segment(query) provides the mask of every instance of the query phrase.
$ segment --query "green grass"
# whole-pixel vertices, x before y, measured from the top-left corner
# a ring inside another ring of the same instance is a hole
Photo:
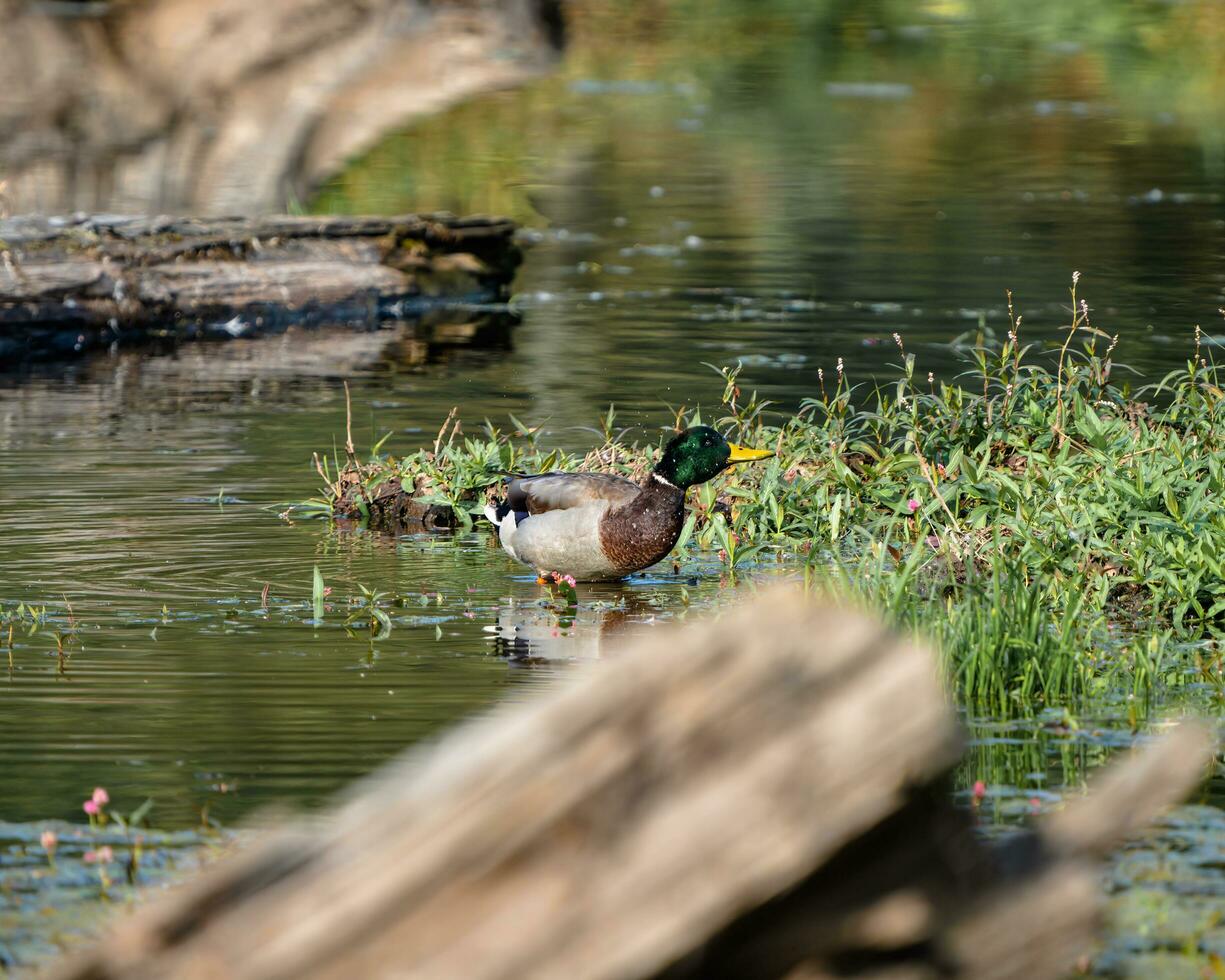
[[[1024,340],[1018,315],[1003,338],[983,330],[960,339],[967,370],[952,383],[936,382],[899,344],[898,376],[887,384],[857,384],[838,367],[815,378],[817,393],[793,415],[780,417],[738,385],[739,368],[721,368],[726,387],[716,424],[734,441],[777,449],[776,457],[763,464],[736,469],[691,493],[684,548],[715,552],[732,573],[776,560],[804,567],[808,581],[854,595],[898,624],[934,637],[944,655],[950,679],[966,698],[1033,702],[1086,695],[1102,684],[1131,685],[1137,692],[1193,674],[1220,686],[1220,655],[1202,643],[1193,666],[1169,654],[1176,643],[1216,635],[1225,621],[1224,384],[1196,329],[1186,367],[1136,391],[1118,381],[1117,340],[1097,330],[1072,284],[1073,315],[1062,344],[1045,349]],[[483,490],[507,471],[592,468],[631,476],[644,474],[656,447],[621,441],[611,412],[601,423],[604,443],[583,457],[540,446],[539,432],[515,418],[506,432],[487,422],[481,435],[458,438],[447,424],[433,445],[398,460],[379,455],[363,471],[368,489],[394,475],[428,499],[450,504],[468,518],[483,506]],[[306,508],[329,512],[334,501],[323,497]],[[691,425],[698,415],[668,420]]]

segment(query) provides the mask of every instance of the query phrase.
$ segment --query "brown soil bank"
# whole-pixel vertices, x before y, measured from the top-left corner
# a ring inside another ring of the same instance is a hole
[[[377,218],[275,216],[255,219],[204,219],[101,216],[66,219],[19,218],[0,221],[0,367],[28,358],[68,355],[114,342],[158,336],[231,338],[276,331],[295,324],[329,323],[374,326],[384,319],[408,317],[445,304],[494,300],[504,296],[521,257],[510,221],[493,218],[461,218],[440,214]]]

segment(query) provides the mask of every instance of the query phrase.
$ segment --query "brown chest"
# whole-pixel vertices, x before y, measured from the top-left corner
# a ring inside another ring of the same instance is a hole
[[[599,529],[601,549],[609,560],[624,574],[652,565],[666,557],[675,545],[684,523],[684,494],[674,488],[660,486],[656,488],[644,488],[638,499],[623,507],[610,509],[601,520]]]

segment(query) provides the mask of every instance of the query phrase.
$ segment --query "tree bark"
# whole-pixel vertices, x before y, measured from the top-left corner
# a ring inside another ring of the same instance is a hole
[[[478,93],[521,83],[551,67],[563,41],[559,0],[165,0],[75,5],[85,16],[56,16],[74,5],[0,0],[0,212],[165,211],[212,214],[282,210],[289,201],[305,199],[316,185],[389,129]]]

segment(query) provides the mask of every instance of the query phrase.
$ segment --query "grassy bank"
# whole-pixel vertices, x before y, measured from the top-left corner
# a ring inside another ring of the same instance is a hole
[[[1158,681],[1186,680],[1190,671],[1219,686],[1222,658],[1214,642],[1200,643],[1194,664],[1168,657],[1170,642],[1212,637],[1225,619],[1225,509],[1221,508],[1224,382],[1198,329],[1189,339],[1187,367],[1133,391],[1117,361],[1118,340],[1096,328],[1073,283],[1071,301],[1075,314],[1060,345],[1045,349],[1026,343],[1020,314],[1002,338],[981,330],[958,339],[967,370],[952,383],[936,382],[897,337],[899,373],[890,383],[860,384],[837,363],[814,377],[814,394],[785,419],[739,388],[738,368],[723,368],[723,405],[711,421],[738,442],[777,449],[768,464],[738,469],[694,491],[680,555],[697,548],[715,553],[733,574],[773,560],[802,566],[810,582],[856,595],[900,624],[934,636],[947,658],[949,674],[965,697],[999,701],[1085,695],[1104,683],[1146,689]],[[448,503],[467,515],[480,513],[485,489],[503,472],[590,468],[636,476],[645,472],[658,441],[627,441],[612,412],[601,422],[602,444],[583,457],[540,446],[539,433],[516,419],[507,431],[486,422],[480,434],[462,433],[451,419],[432,445],[402,459],[376,455],[362,473],[368,490],[394,476],[427,500]],[[679,411],[676,426],[698,422],[700,413]],[[332,501],[321,498],[307,508],[330,511]],[[335,484],[333,466],[324,465],[327,482]]]

